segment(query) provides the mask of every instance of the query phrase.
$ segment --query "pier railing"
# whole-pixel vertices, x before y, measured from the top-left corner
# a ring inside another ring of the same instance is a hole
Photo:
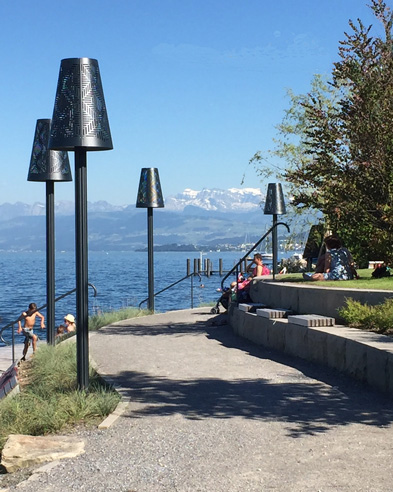
[[[3,335],[6,329],[11,328],[11,334],[12,356],[12,363],[16,362],[15,361],[15,333],[14,326],[25,317],[20,315],[16,320],[9,323],[0,329],[0,341],[7,345],[11,344],[4,340]],[[55,303],[68,296],[76,292],[76,288],[73,289],[55,298]],[[93,290],[93,296],[96,297],[97,295],[97,289],[93,284],[89,283],[88,284]],[[39,311],[44,309],[48,306],[45,304],[39,307],[38,307],[36,311]]]
[[[155,297],[189,278],[191,279],[190,286],[190,306],[192,310],[193,308],[194,286],[194,277],[197,276],[199,280],[200,283],[201,281],[201,276],[199,273],[195,272],[190,272],[192,273],[187,273],[184,277],[172,283],[154,294],[154,298]],[[141,309],[142,304],[148,301],[149,297],[148,297],[144,299],[139,303],[139,309]]]
[[[236,278],[238,281],[239,271],[239,267],[246,261],[249,256],[262,242],[268,235],[274,231],[274,229],[281,225],[285,226],[289,234],[290,231],[289,226],[283,222],[277,222],[254,244],[251,248],[232,268],[221,280],[221,288],[223,292],[224,286],[224,282],[231,274],[236,273]]]

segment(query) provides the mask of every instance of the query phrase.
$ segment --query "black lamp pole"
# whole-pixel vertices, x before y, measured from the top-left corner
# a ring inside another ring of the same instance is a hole
[[[148,309],[154,313],[154,270],[153,233],[153,208],[148,206],[147,213],[147,220],[148,242],[148,298],[149,296],[148,305]]]
[[[164,204],[159,175],[157,168],[142,168],[141,173],[136,205],[137,208],[147,208],[147,230],[148,252],[148,309],[152,312],[154,312],[154,253],[153,230],[153,208],[160,208],[164,207]]]
[[[50,148],[60,150],[73,150],[75,154],[75,244],[76,266],[76,305],[77,327],[77,370],[78,386],[80,390],[87,390],[89,385],[88,311],[88,238],[87,215],[87,151],[111,150],[113,148],[99,68],[97,60],[88,58],[69,58],[61,61],[50,139]]]
[[[77,347],[77,362],[78,384],[80,388],[87,389],[89,385],[89,374],[88,319],[88,238],[87,215],[87,159],[86,150],[82,148],[75,148],[75,235],[76,257],[76,312],[79,330],[77,334],[78,338]]]
[[[286,213],[284,198],[281,185],[280,183],[269,183],[268,186],[264,211],[264,214],[273,215],[272,245],[273,259],[273,278],[274,280],[277,273],[278,249],[277,219],[277,215],[281,215]]]
[[[71,181],[72,179],[67,151],[53,151],[48,149],[50,131],[51,119],[39,119],[37,121],[28,176],[28,181],[46,182],[46,286],[47,308],[46,327],[47,325],[47,343],[54,346],[55,340],[55,232],[54,209],[54,181]]]
[[[47,181],[46,184],[46,268],[47,290],[47,340],[48,344],[54,345],[55,341],[54,326],[55,328],[55,236],[54,231],[55,227],[54,220],[54,181]]]

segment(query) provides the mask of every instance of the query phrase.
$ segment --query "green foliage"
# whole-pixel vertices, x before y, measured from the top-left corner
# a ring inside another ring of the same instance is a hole
[[[299,210],[313,210],[322,214],[327,229],[339,235],[352,253],[359,266],[364,266],[368,260],[378,259],[388,263],[393,261],[393,179],[393,128],[390,123],[393,117],[393,45],[391,33],[393,20],[393,14],[384,0],[371,0],[370,7],[384,28],[384,38],[371,36],[371,27],[365,27],[359,19],[357,26],[350,20],[351,30],[339,44],[339,61],[335,63],[330,79],[326,82],[321,76],[315,76],[308,94],[299,96],[289,92],[291,104],[278,128],[279,135],[271,155],[286,162],[285,170],[276,172],[278,178],[287,182],[293,205]],[[266,159],[258,152],[251,161],[258,166],[263,166],[259,173],[263,177]]]
[[[94,315],[89,317],[89,330],[92,331],[98,330],[100,328],[122,320],[134,318],[144,316],[150,314],[148,310],[140,310],[137,308],[124,308],[126,309],[117,310],[106,312],[101,311]]]
[[[351,327],[358,328],[369,331],[375,331],[379,333],[388,334],[393,333],[393,299],[385,299],[385,303],[373,306],[371,306],[358,302],[350,298],[346,300],[346,305],[339,310],[339,313]]]
[[[98,374],[90,368],[90,384],[88,393],[76,390],[77,375],[76,366],[76,344],[67,342],[54,346],[42,346],[36,352],[29,375],[31,380],[29,384],[16,396],[4,399],[0,403],[0,449],[2,448],[9,434],[13,433],[35,435],[42,435],[58,432],[68,426],[80,423],[95,423],[97,419],[101,419],[113,411],[120,399],[117,393],[111,388],[100,382]]]

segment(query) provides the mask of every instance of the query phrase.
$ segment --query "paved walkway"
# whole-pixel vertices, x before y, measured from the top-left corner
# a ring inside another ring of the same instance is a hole
[[[147,492],[175,491],[180,492],[265,492],[392,491],[393,453],[393,413],[390,400],[341,375],[303,361],[265,350],[233,335],[227,326],[211,326],[212,317],[207,307],[125,321],[99,331],[90,337],[90,352],[103,374],[115,381],[130,402],[126,412],[106,431],[90,430],[77,432],[86,439],[86,454],[74,459],[62,461],[57,467],[40,474],[38,481],[25,484],[24,491],[69,491],[73,490]]]
[[[12,347],[10,346],[0,346],[0,374],[8,369],[12,363]],[[19,360],[22,356],[23,350],[23,344],[16,344],[15,347],[15,361]],[[30,351],[31,353],[31,348]]]

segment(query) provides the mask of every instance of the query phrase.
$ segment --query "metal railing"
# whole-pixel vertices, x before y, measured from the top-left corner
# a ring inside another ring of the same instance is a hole
[[[193,302],[194,292],[193,294],[194,287],[193,283],[194,279],[193,277],[196,276],[199,278],[199,282],[201,282],[201,276],[198,272],[193,272],[188,274],[182,278],[176,281],[159,291],[155,293],[154,292],[154,297],[173,287],[183,281],[189,278],[191,278],[190,294],[191,305],[191,309],[193,309]],[[140,310],[142,305],[142,304],[150,299],[147,297],[140,302],[138,306]]]
[[[6,329],[12,327],[12,342],[11,340],[12,348],[12,363],[16,362],[15,361],[15,334],[14,325],[23,319],[23,316],[19,316],[16,320],[9,323],[3,327],[0,331],[0,341],[7,345],[11,345],[3,339],[3,334]],[[55,298],[55,303],[64,298],[70,295],[75,292],[76,292],[76,288],[75,288]],[[97,289],[93,284],[89,283],[87,284],[92,288],[94,293],[94,297],[98,296],[97,295]],[[47,307],[47,303],[35,309],[38,311],[45,309]]]
[[[274,229],[281,225],[285,226],[289,234],[290,230],[289,226],[285,223],[281,222],[277,222],[259,239],[245,255],[241,258],[223,278],[221,281],[221,289],[223,293],[224,289],[224,283],[227,278],[236,271],[236,280],[238,280],[239,267],[248,257],[262,242],[268,235],[274,231]]]

